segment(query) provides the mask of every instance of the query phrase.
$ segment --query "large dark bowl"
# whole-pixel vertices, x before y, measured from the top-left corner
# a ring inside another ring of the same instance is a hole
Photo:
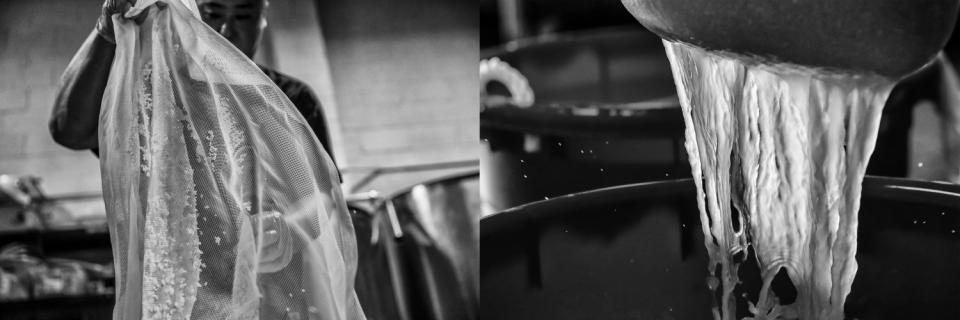
[[[484,298],[481,319],[709,319],[712,304],[706,284],[707,261],[695,198],[695,187],[690,179],[613,187],[537,202],[485,217],[481,222],[481,293]],[[857,255],[859,270],[846,304],[848,319],[960,319],[960,186],[889,178],[867,177],[864,182]],[[757,266],[748,263],[741,267],[742,291],[755,296],[759,288]],[[775,281],[774,290],[789,301],[791,293],[789,282]],[[738,310],[747,310],[742,302]]]
[[[953,31],[960,0],[813,0],[791,1],[747,0],[623,0],[625,7],[645,26],[666,39],[684,42],[714,50],[723,50],[785,62],[815,67],[873,73],[897,79],[917,70],[930,61],[944,46]]]

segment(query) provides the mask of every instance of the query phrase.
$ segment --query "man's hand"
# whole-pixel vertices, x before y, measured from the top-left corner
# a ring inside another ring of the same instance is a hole
[[[120,14],[121,16],[136,4],[137,0],[105,0],[102,9],[101,14],[98,20],[96,29],[99,35],[109,42],[114,44],[116,43],[114,33],[112,16],[115,14]],[[136,21],[141,22],[146,16],[147,12],[146,10],[133,19]]]

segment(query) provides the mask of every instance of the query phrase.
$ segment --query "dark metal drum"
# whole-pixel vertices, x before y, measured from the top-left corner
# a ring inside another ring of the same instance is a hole
[[[687,179],[621,186],[565,196],[530,204],[485,217],[481,223],[482,254],[480,264],[483,319],[711,319],[711,297],[706,285],[707,260],[692,181]],[[868,177],[864,180],[857,255],[859,269],[845,307],[849,319],[960,319],[960,225],[960,185],[943,184],[890,178]],[[749,260],[739,269],[744,283],[735,295],[746,294],[755,298],[760,288],[758,267]],[[774,280],[774,291],[787,302],[791,302],[791,284]],[[746,305],[742,303],[737,310],[746,311]]]
[[[535,95],[536,103],[528,108],[511,105],[482,108],[480,119],[482,144],[481,159],[482,188],[485,204],[495,211],[546,198],[608,186],[691,176],[683,145],[684,126],[669,64],[659,37],[641,28],[628,28],[562,35],[543,40],[529,40],[484,53],[483,58],[497,58],[508,63],[526,77]]]

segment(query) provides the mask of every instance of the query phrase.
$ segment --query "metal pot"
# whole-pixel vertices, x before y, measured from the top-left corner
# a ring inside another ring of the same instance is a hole
[[[406,270],[411,319],[477,319],[479,311],[479,226],[480,212],[479,189],[479,173],[474,171],[422,183],[390,197],[384,206],[398,240],[400,255]]]
[[[351,211],[358,240],[359,264],[356,289],[362,306],[370,319],[422,320],[477,319],[479,312],[479,278],[478,274],[480,209],[478,172],[475,170],[417,184],[385,198],[367,199],[374,204],[375,211],[364,210],[360,200],[355,201]]]

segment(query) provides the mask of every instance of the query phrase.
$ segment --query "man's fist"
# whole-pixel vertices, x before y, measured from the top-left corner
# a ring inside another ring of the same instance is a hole
[[[98,20],[96,28],[101,37],[110,42],[115,44],[114,30],[113,26],[112,17],[115,14],[119,14],[122,16],[132,7],[136,4],[137,0],[105,0],[102,9],[101,14]],[[133,19],[136,21],[141,22],[146,16],[147,12],[146,10]]]

